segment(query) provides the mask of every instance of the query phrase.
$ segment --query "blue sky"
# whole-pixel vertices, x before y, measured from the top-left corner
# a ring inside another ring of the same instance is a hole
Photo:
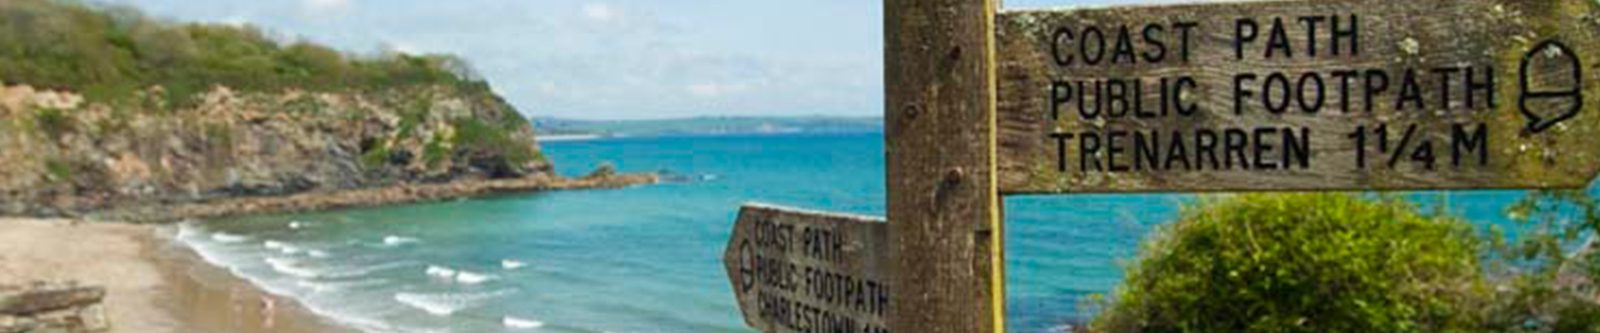
[[[155,16],[179,20],[256,25],[280,36],[312,40],[351,52],[368,53],[391,49],[414,52],[457,54],[469,60],[500,92],[527,115],[591,119],[645,119],[713,115],[880,115],[882,106],[882,2],[877,0],[272,0],[100,0],[107,3],[131,5]],[[1070,5],[1149,2],[1136,0],[1016,0],[1007,2],[1007,8]]]

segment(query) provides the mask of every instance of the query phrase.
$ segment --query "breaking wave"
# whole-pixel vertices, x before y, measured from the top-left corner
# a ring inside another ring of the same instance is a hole
[[[221,232],[217,232],[211,235],[211,239],[217,242],[222,243],[238,243],[247,241],[250,239],[248,236],[238,235]]]
[[[382,279],[369,279],[367,280],[341,281],[333,282],[322,282],[306,280],[300,280],[295,283],[299,286],[317,292],[332,292],[384,285],[390,280]]]
[[[312,269],[301,266],[299,262],[291,258],[273,257],[268,257],[263,260],[275,271],[284,274],[304,278],[315,278],[323,275],[322,273]]]
[[[416,238],[407,237],[392,235],[387,235],[382,240],[383,245],[390,246],[396,246],[417,243],[421,241]]]
[[[456,278],[456,282],[464,284],[477,284],[496,279],[496,277],[491,275],[482,274],[466,271],[458,271]]]
[[[395,301],[437,316],[449,316],[459,311],[480,305],[484,301],[510,295],[515,293],[516,289],[506,289],[489,292],[475,293],[395,293],[393,297]]]
[[[545,323],[535,320],[518,318],[509,316],[504,316],[502,319],[502,325],[508,328],[521,329],[533,329],[543,327]]]

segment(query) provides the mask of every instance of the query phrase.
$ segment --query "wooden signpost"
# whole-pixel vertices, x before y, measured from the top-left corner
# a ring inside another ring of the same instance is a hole
[[[1008,193],[1158,192],[1334,190],[1399,190],[1582,187],[1600,170],[1600,103],[1600,24],[1596,2],[1581,0],[1329,0],[1254,2],[1001,13],[997,18],[1000,60],[999,151],[1002,190]]]
[[[724,256],[727,273],[747,324],[764,332],[777,333],[827,332],[888,333],[886,315],[890,301],[890,285],[887,279],[887,225],[883,220],[859,216],[816,212],[756,204],[749,204],[742,208]]]
[[[884,249],[872,264],[846,270],[892,284],[887,315],[873,314],[893,332],[1005,332],[1002,195],[1060,193],[1581,188],[1600,172],[1600,52],[1600,3],[1590,0],[1323,0],[1213,2],[1194,4],[999,12],[997,0],[885,0],[886,140],[889,201],[886,244],[861,237],[863,249]],[[765,305],[747,291],[739,294],[748,322],[767,332],[791,332],[751,310]],[[821,221],[827,217],[768,212],[768,216]]]

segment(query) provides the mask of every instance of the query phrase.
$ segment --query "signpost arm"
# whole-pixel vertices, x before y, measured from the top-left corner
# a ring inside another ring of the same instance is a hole
[[[1004,333],[1003,238],[996,173],[996,101],[994,12],[999,0],[885,0],[886,128],[888,219],[890,226],[892,292],[890,330],[894,332],[942,333]]]

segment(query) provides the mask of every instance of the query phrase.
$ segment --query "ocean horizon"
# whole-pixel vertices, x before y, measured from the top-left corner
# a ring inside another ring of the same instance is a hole
[[[751,202],[882,216],[885,202],[882,133],[611,138],[544,143],[544,149],[560,174],[577,177],[602,164],[613,164],[622,172],[660,172],[680,181],[622,189],[528,193],[395,206],[232,218],[183,224],[177,238],[208,260],[272,293],[296,299],[312,311],[350,327],[369,332],[746,332],[720,258],[740,204]],[[1094,313],[1088,296],[1113,290],[1141,242],[1154,228],[1177,217],[1182,206],[1195,200],[1193,195],[1129,195],[1027,196],[1006,199],[1007,297],[1009,331],[1029,333],[1060,332],[1067,323],[1083,321]],[[1439,208],[1465,217],[1480,227],[1509,224],[1503,209],[1523,195],[1522,191],[1471,191],[1406,194],[1427,209]]]

